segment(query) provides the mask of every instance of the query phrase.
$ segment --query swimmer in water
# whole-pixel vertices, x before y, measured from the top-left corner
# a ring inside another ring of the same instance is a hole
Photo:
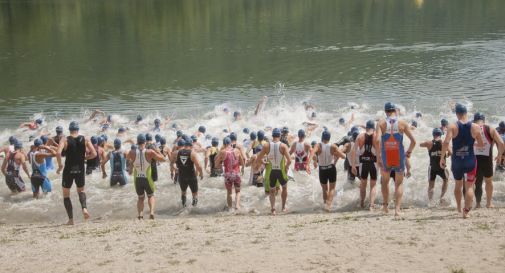
[[[102,178],[104,179],[108,177],[105,167],[106,163],[110,161],[111,174],[110,181],[110,186],[112,187],[117,185],[122,186],[126,185],[128,182],[126,172],[126,160],[128,153],[122,150],[122,143],[120,139],[114,139],[114,151],[109,152],[102,161],[101,167],[102,171]]]
[[[85,220],[89,219],[90,216],[87,207],[85,189],[85,160],[89,160],[97,157],[96,151],[90,141],[83,136],[79,134],[79,124],[76,122],[71,122],[69,126],[70,135],[60,141],[57,154],[58,169],[56,174],[61,174],[62,169],[63,171],[62,184],[64,203],[68,218],[67,225],[74,225],[72,203],[70,197],[70,190],[74,182],[76,183],[77,191],[83,214]],[[65,167],[64,169],[62,164],[61,155],[65,151],[66,156]],[[85,154],[88,149],[89,153]]]
[[[243,167],[245,163],[245,159],[243,156],[241,151],[236,147],[232,147],[230,138],[226,137],[223,141],[223,148],[219,152],[216,158],[216,164],[220,169],[223,165],[224,173],[225,187],[227,191],[227,202],[228,210],[232,210],[232,193],[233,187],[235,190],[235,209],[240,211],[240,199],[241,179],[241,175],[243,175]],[[242,173],[240,170],[242,166]]]
[[[254,165],[257,158],[257,155],[261,152],[262,148],[262,147],[261,143],[254,148],[253,153],[253,154],[249,159],[246,164],[246,167],[251,167],[250,180],[250,184],[259,188],[264,188],[263,179],[264,181],[263,174],[265,168],[266,160],[265,158],[260,166],[259,169],[255,169]]]
[[[219,146],[219,139],[217,138],[212,138],[211,143],[211,147],[206,148],[206,154],[204,164],[205,169],[210,176],[211,177],[217,177],[222,173],[220,168],[217,167],[215,161],[217,155],[219,151],[218,144]]]
[[[178,182],[180,186],[181,192],[181,203],[183,207],[187,207],[186,200],[187,200],[186,196],[187,188],[189,187],[192,193],[192,206],[196,207],[198,203],[198,181],[197,176],[203,181],[203,171],[198,160],[196,153],[192,151],[192,143],[181,139],[177,145],[183,147],[177,151],[171,161],[177,166],[178,176]]]
[[[195,136],[198,138],[200,138],[204,136],[205,136],[206,131],[207,131],[205,126],[202,125],[201,127],[200,125],[197,132],[195,132]]]
[[[447,134],[447,130],[449,126],[449,123],[447,119],[441,119],[440,126],[440,128],[445,136],[446,132]]]
[[[33,195],[33,198],[38,199],[40,195],[40,188],[44,194],[46,194],[52,191],[52,187],[51,182],[48,177],[48,170],[46,166],[46,159],[56,156],[57,151],[55,147],[51,147],[44,145],[42,140],[38,139],[34,140],[34,145],[35,149],[34,152],[30,153],[30,161],[32,168],[31,182]]]
[[[281,132],[277,127],[272,132],[272,141],[264,144],[262,150],[257,157],[254,168],[258,171],[263,163],[263,158],[267,155],[267,161],[265,177],[265,187],[269,187],[269,196],[271,207],[271,214],[276,215],[275,201],[276,197],[276,187],[278,183],[282,188],[282,192],[281,196],[282,202],[282,211],[285,212],[287,211],[286,203],[288,194],[287,189],[287,184],[288,180],[287,171],[290,167],[291,161],[289,154],[288,148],[285,144],[280,142]]]
[[[406,158],[410,158],[416,144],[416,140],[411,131],[408,123],[398,119],[397,107],[392,103],[389,102],[385,104],[384,110],[386,114],[386,118],[379,121],[377,125],[377,137],[380,138],[380,147],[381,151],[378,155],[377,161],[381,171],[382,184],[381,189],[383,197],[383,208],[385,213],[389,212],[388,206],[389,204],[389,183],[392,171],[395,171],[395,217],[400,217],[401,206],[403,195],[403,183],[405,170]],[[410,139],[410,145],[405,153],[403,142],[404,134]]]
[[[43,119],[39,118],[35,120],[30,122],[23,123],[18,127],[21,128],[27,128],[32,131],[37,130],[40,128],[43,123]]]
[[[430,160],[429,172],[428,173],[429,177],[429,181],[428,194],[429,202],[431,202],[433,198],[436,178],[438,176],[443,180],[442,189],[440,197],[440,203],[443,204],[443,199],[447,190],[449,179],[449,174],[446,168],[440,168],[440,160],[442,156],[446,158],[452,154],[449,147],[447,154],[442,155],[442,139],[443,131],[439,128],[435,128],[432,132],[433,140],[428,140],[420,144],[420,147],[427,149]]]
[[[487,200],[486,207],[490,208],[494,207],[492,203],[493,191],[493,161],[496,160],[497,164],[502,163],[502,156],[504,152],[504,143],[501,137],[495,128],[486,125],[486,119],[484,114],[480,113],[474,113],[474,123],[480,127],[480,133],[484,143],[483,147],[474,146],[474,149],[477,160],[477,169],[475,187],[476,209],[481,207],[482,192],[483,193],[482,187],[483,181],[485,181],[486,199]],[[498,155],[495,159],[493,155],[493,148],[496,143],[498,150]]]
[[[166,159],[155,149],[148,149],[146,146],[147,141],[145,135],[139,134],[137,137],[137,150],[132,150],[128,153],[127,157],[130,163],[130,175],[133,175],[135,189],[138,197],[137,204],[138,219],[143,220],[144,204],[145,198],[147,195],[150,216],[150,220],[154,220],[155,202],[154,192],[156,190],[152,176],[152,164],[153,160],[160,162],[162,162]]]
[[[290,149],[290,155],[295,155],[295,159],[294,170],[298,172],[303,170],[309,174],[311,173],[310,165],[310,161],[311,157],[310,156],[312,153],[312,149],[309,143],[305,142],[305,132],[302,128],[298,132],[298,141],[294,143],[294,144]]]
[[[290,147],[292,142],[294,142],[294,138],[293,136],[289,134],[289,128],[287,127],[283,127],[281,130],[281,136],[280,141],[288,146],[289,149]]]
[[[235,111],[233,114],[234,121],[238,121],[241,120],[242,116],[241,118],[241,113],[239,111]]]
[[[331,134],[329,131],[323,131],[321,139],[321,143],[317,143],[313,151],[313,155],[317,156],[317,160],[319,167],[319,180],[322,188],[323,196],[324,208],[327,212],[331,211],[333,200],[335,193],[336,184],[337,178],[337,171],[335,165],[339,158],[344,159],[346,155],[341,151],[338,148],[335,144],[330,144]]]
[[[263,96],[257,104],[255,110],[254,115],[256,115],[256,116],[263,111],[268,100],[268,98],[267,96]]]
[[[474,195],[474,186],[476,178],[477,168],[477,159],[475,155],[474,145],[477,141],[477,147],[485,147],[484,142],[482,138],[480,126],[469,121],[467,107],[461,104],[455,104],[455,110],[458,121],[454,124],[450,124],[448,128],[447,135],[443,143],[442,154],[446,154],[449,150],[449,147],[452,141],[453,153],[451,158],[452,162],[451,169],[456,183],[454,191],[458,212],[463,214],[463,218],[468,218],[472,206]],[[465,196],[464,209],[462,210],[461,204],[463,185],[465,183]],[[446,168],[446,158],[441,156],[440,163],[441,168]]]
[[[5,177],[5,181],[12,194],[16,194],[25,191],[25,183],[20,175],[21,167],[28,177],[31,178],[26,162],[27,158],[24,152],[22,151],[23,147],[22,143],[20,141],[16,141],[13,146],[14,146],[14,151],[9,151],[7,154],[5,159],[2,164],[1,171]]]
[[[496,130],[504,142],[505,142],[505,121],[501,121],[496,129]],[[495,171],[497,172],[504,173],[505,171],[505,152],[503,155],[502,153],[502,158],[501,162],[497,162],[496,169]]]

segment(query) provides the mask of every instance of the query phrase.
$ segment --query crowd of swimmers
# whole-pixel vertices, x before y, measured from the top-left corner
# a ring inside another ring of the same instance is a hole
[[[385,117],[377,120],[368,120],[365,125],[352,127],[347,135],[335,143],[331,143],[332,133],[324,126],[319,141],[307,142],[306,138],[318,125],[310,121],[304,123],[305,127],[292,136],[288,127],[270,128],[253,132],[246,128],[241,132],[250,138],[239,144],[237,134],[231,131],[222,139],[208,135],[203,125],[191,137],[176,129],[176,140],[168,144],[160,129],[168,125],[168,120],[156,119],[149,133],[142,133],[133,138],[127,137],[128,130],[120,126],[114,140],[109,142],[107,135],[88,137],[80,134],[80,124],[73,120],[68,126],[69,134],[65,136],[63,126],[57,126],[55,135],[43,134],[34,140],[28,151],[23,150],[23,143],[13,136],[9,138],[9,145],[1,149],[4,159],[1,167],[7,186],[13,194],[25,191],[22,171],[30,178],[33,197],[38,198],[45,193],[51,192],[52,185],[47,172],[52,171],[62,175],[63,200],[68,218],[68,224],[74,224],[73,208],[69,192],[75,182],[84,219],[90,218],[87,206],[85,188],[86,176],[96,171],[101,171],[103,178],[109,178],[111,186],[127,184],[131,176],[137,196],[138,219],[143,219],[146,198],[149,209],[149,218],[154,220],[156,182],[162,169],[160,163],[168,161],[171,179],[181,187],[180,203],[182,207],[198,205],[199,180],[206,176],[223,178],[226,191],[227,210],[240,209],[240,192],[245,168],[250,168],[249,185],[261,188],[269,196],[271,215],[276,215],[276,199],[280,194],[282,212],[287,211],[288,183],[291,179],[289,171],[310,173],[317,168],[325,211],[331,211],[337,179],[337,160],[343,159],[348,180],[360,179],[360,207],[375,210],[376,184],[380,174],[383,212],[389,213],[389,180],[394,179],[395,216],[400,216],[403,193],[403,178],[411,176],[411,156],[418,143],[413,132],[418,124],[399,118],[399,109],[394,103],[386,103],[384,107]],[[455,181],[454,193],[458,212],[467,218],[476,198],[476,207],[480,207],[485,182],[486,207],[492,208],[494,171],[505,172],[504,155],[505,122],[501,122],[497,128],[487,125],[484,114],[476,112],[471,120],[465,105],[456,103],[453,108],[458,122],[451,124],[445,119],[441,120],[440,126],[432,130],[432,139],[421,142],[419,146],[427,150],[430,162],[428,176],[428,198],[432,202],[437,176],[443,181],[440,199],[442,204],[447,190],[450,177],[446,162],[449,157],[452,163],[450,170]],[[96,110],[89,119],[98,123],[103,131],[110,128],[112,117]],[[35,131],[43,122],[39,119],[21,126]],[[311,104],[305,104],[309,120],[317,116]],[[263,99],[257,106],[255,114],[259,113],[267,100]],[[144,119],[139,115],[133,124],[140,124]],[[232,117],[238,121],[242,116],[236,111]],[[492,156],[495,144],[498,151],[498,155]],[[188,187],[191,192],[191,200],[187,198]],[[404,146],[404,137],[408,138],[408,146]],[[125,144],[130,144],[129,149],[124,149]],[[369,200],[366,206],[368,188]],[[339,123],[346,124],[342,118]]]

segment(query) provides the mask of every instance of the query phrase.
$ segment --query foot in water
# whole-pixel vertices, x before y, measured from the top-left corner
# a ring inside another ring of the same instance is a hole
[[[469,212],[470,214],[470,209],[465,208],[463,212],[463,218],[466,219],[470,217]]]
[[[275,209],[271,209],[271,214],[272,216],[276,216],[276,210]]]
[[[386,203],[387,204],[383,204],[383,212],[386,214],[390,213],[389,212],[388,204]]]
[[[87,209],[85,208],[82,210],[83,214],[84,220],[88,220],[90,217],[90,215]]]
[[[138,216],[137,219],[139,220],[143,220],[143,216]]]
[[[73,219],[69,219],[67,223],[65,225],[69,226],[73,226],[74,224],[74,223]]]
[[[151,214],[149,219],[152,220],[156,219],[155,218],[153,214]]]

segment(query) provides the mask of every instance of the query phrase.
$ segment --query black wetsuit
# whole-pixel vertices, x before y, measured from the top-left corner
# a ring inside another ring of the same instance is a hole
[[[377,169],[376,165],[377,159],[376,155],[372,152],[373,146],[374,135],[365,134],[364,152],[359,158],[361,164],[360,169],[361,173],[360,174],[361,179],[368,179],[369,175],[371,180],[377,180]]]
[[[99,151],[98,145],[93,145],[97,155],[96,157],[92,159],[86,160],[86,175],[90,175],[94,170],[97,170],[100,165],[100,157],[98,153]]]
[[[193,193],[198,193],[198,183],[195,170],[194,164],[191,159],[191,155],[192,151],[184,149],[179,151],[178,151],[176,163],[178,170],[178,182],[180,186],[182,192],[186,192],[188,185]]]
[[[71,188],[74,182],[74,180],[78,188],[84,187],[85,183],[85,158],[86,150],[85,137],[80,135],[75,138],[71,136],[67,137],[66,157],[64,171],[63,169],[62,186],[65,188]]]
[[[60,144],[61,138],[60,136],[54,136],[53,138],[53,142],[58,145]],[[62,151],[61,156],[64,157],[65,157],[66,153],[66,151]]]
[[[429,181],[435,181],[437,176],[441,177],[444,181],[448,179],[447,178],[446,171],[440,167],[440,161],[442,154],[441,155],[442,149],[442,140],[438,140],[438,141],[433,140],[432,143],[432,147],[429,151],[430,160],[429,173]]]
[[[484,124],[484,137],[485,137],[484,141],[486,141],[490,144],[489,155],[482,155],[476,154],[477,164],[477,168],[475,186],[475,196],[477,203],[481,202],[483,192],[482,185],[485,178],[493,177],[494,173],[493,166],[493,154],[494,140],[491,136],[490,126]]]
[[[123,167],[123,164],[126,160],[122,151],[113,151],[110,156],[113,164],[111,165],[112,171],[110,181],[110,186],[114,186],[118,184],[123,187],[127,183],[125,175],[125,171]]]
[[[25,190],[25,184],[20,175],[20,169],[19,171],[20,166],[17,165],[15,161],[15,157],[18,152],[19,151],[15,151],[8,154],[7,158],[4,160],[7,160],[7,170],[5,180],[8,187],[13,193],[26,191]]]

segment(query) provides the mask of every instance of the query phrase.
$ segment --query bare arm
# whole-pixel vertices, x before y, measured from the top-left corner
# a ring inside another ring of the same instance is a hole
[[[7,154],[4,160],[3,160],[1,169],[2,173],[5,177],[6,174],[7,164],[8,159],[7,161]]]
[[[153,159],[159,162],[165,162],[165,159],[163,155],[156,149],[151,149],[153,150],[148,150],[148,154],[150,155],[152,161]]]
[[[335,144],[332,144],[331,149],[333,150],[332,154],[338,158],[345,159],[345,155],[342,151],[341,152]]]
[[[26,158],[23,154],[20,159],[22,167],[27,176],[30,178],[31,176],[28,169],[28,165],[26,163]]]
[[[223,151],[225,150],[220,150],[215,159],[215,165],[216,167],[220,167],[224,159],[225,152]]]
[[[503,154],[505,151],[505,145],[502,138],[501,137],[496,130],[497,129],[491,128],[491,134],[493,138],[493,139],[497,144],[498,154],[496,160],[501,163],[501,161]]]
[[[128,168],[130,176],[133,172],[134,163],[136,159],[136,152],[132,150],[130,150],[127,156]]]
[[[416,144],[416,140],[410,128],[409,124],[403,121],[402,123],[404,124],[404,132],[406,135],[410,140],[410,144],[408,149],[406,152],[406,157],[409,158],[410,158],[411,154],[415,148]]]
[[[447,154],[448,150],[449,150],[449,146],[453,138],[454,132],[454,125],[451,124],[448,128],[447,132],[447,136],[445,138],[443,142],[442,149],[442,155]],[[440,167],[443,169],[447,168],[446,167],[446,158],[442,156],[440,160]]]
[[[56,154],[58,166],[57,174],[60,174],[62,169],[63,169],[62,162],[62,153],[66,145],[66,139],[64,138],[63,137],[60,141],[57,151],[57,154]]]
[[[472,124],[471,133],[472,133],[472,137],[476,140],[478,148],[479,147],[483,147],[484,145],[483,138],[482,140],[482,135],[480,133],[481,128],[476,124]]]
[[[263,159],[269,150],[270,148],[270,144],[266,142],[261,151],[257,156],[254,166],[254,169],[259,170],[261,166],[263,163]]]
[[[197,174],[199,174],[200,179],[203,179],[203,172],[201,166],[195,153],[191,153],[191,159],[194,164],[197,171]]]
[[[105,156],[104,156],[103,160],[101,162],[101,166],[103,178],[106,178],[107,177],[107,173],[105,169],[106,169],[105,167],[106,163],[110,160],[110,153],[109,153]]]
[[[419,146],[423,148],[427,148],[428,150],[431,149],[431,143],[433,142],[429,141],[425,141],[421,143],[420,144]]]
[[[96,151],[93,146],[89,140],[86,140],[85,143],[87,150],[91,152],[86,156],[86,160],[90,160],[96,158],[98,156]]]
[[[289,154],[287,145],[283,144],[281,146],[281,152],[284,156],[286,160],[286,171],[288,170],[290,165],[291,165],[291,159],[290,154]]]

